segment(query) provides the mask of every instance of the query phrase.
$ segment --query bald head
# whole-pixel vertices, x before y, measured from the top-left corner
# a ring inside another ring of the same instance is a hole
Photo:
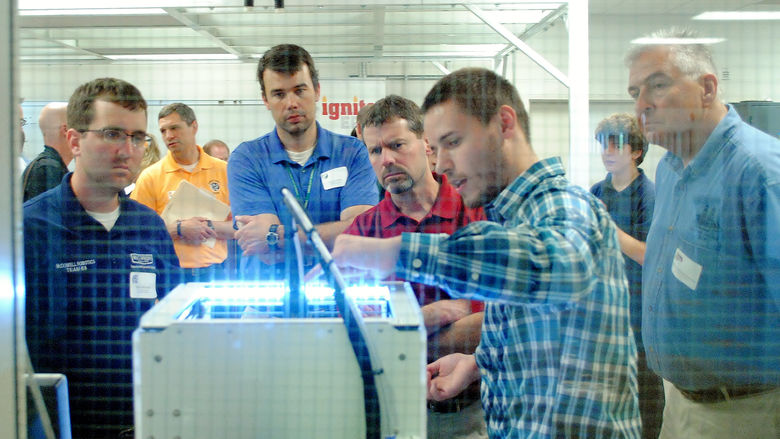
[[[206,143],[203,147],[204,151],[209,155],[220,159],[226,161],[228,160],[230,153],[228,146],[221,140],[213,139]]]
[[[48,143],[48,138],[52,137],[56,138],[58,131],[64,126],[66,126],[67,103],[63,102],[54,102],[46,105],[41,111],[38,122],[45,141]]]
[[[43,136],[44,143],[58,151],[66,164],[70,162],[72,154],[66,138],[67,128],[67,102],[54,102],[46,105],[42,110],[39,116],[38,123]]]

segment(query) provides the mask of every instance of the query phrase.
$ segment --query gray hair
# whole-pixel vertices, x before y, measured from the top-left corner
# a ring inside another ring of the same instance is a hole
[[[710,48],[704,43],[686,44],[677,42],[655,43],[638,44],[630,49],[625,58],[626,64],[629,68],[642,54],[659,47],[665,47],[669,49],[671,62],[685,75],[691,79],[695,79],[704,74],[712,74],[718,77],[717,72]],[[684,39],[697,38],[698,34],[694,30],[678,28],[670,28],[656,31],[646,37],[656,39]]]

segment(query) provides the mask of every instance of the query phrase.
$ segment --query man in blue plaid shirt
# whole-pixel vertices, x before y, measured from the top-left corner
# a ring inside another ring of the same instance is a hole
[[[487,69],[462,69],[441,79],[426,96],[422,109],[425,114],[425,133],[429,142],[439,148],[437,169],[445,173],[469,206],[484,205],[489,222],[473,222],[450,236],[407,233],[395,238],[381,239],[342,235],[335,241],[334,256],[340,266],[367,269],[381,277],[393,274],[411,281],[440,286],[453,296],[486,301],[481,341],[475,355],[453,354],[428,365],[429,398],[440,400],[456,395],[471,382],[481,378],[481,397],[491,438],[639,438],[641,422],[638,409],[636,371],[636,349],[629,323],[629,294],[616,229],[604,207],[587,190],[568,184],[559,158],[540,160],[530,146],[528,117],[516,90],[509,82]]]

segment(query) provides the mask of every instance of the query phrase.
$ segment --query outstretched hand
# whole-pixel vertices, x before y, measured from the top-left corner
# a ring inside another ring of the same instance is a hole
[[[474,355],[468,355],[460,353],[454,353],[441,358],[432,363],[427,366],[427,374],[428,386],[427,398],[430,399],[440,401],[452,398],[456,396],[464,390],[473,382],[480,378],[479,370]]]
[[[387,239],[365,237],[345,234],[336,237],[332,253],[334,261],[338,267],[352,273],[358,272],[362,275],[371,276],[377,279],[383,279],[395,273],[395,265],[400,253],[401,236]],[[322,267],[318,265],[306,274],[305,279],[309,280],[322,274]]]

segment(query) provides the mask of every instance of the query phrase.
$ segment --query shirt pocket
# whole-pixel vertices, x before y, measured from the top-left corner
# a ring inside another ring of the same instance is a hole
[[[693,230],[693,234],[690,238],[691,243],[701,247],[704,249],[717,252],[721,250],[720,237],[720,213],[722,210],[720,199],[713,197],[702,196],[694,199],[694,210],[695,214]]]

